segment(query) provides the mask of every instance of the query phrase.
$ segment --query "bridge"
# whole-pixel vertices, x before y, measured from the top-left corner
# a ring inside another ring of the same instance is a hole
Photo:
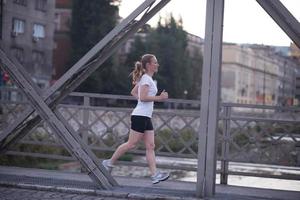
[[[160,133],[157,137],[157,156],[173,162],[162,162],[157,166],[163,169],[193,172],[196,174],[194,182],[180,181],[173,177],[167,182],[152,187],[146,179],[109,174],[99,162],[127,138],[128,130],[128,119],[132,98],[123,96],[70,93],[102,64],[125,41],[163,7],[170,1],[146,0],[97,44],[52,86],[43,92],[31,80],[28,74],[17,60],[8,56],[4,51],[0,50],[1,67],[10,74],[19,90],[3,89],[1,97],[14,95],[15,99],[1,99],[2,112],[0,139],[0,150],[3,156],[15,156],[66,161],[79,163],[80,173],[70,173],[46,170],[28,169],[2,166],[0,170],[0,182],[3,187],[15,188],[15,192],[26,190],[55,191],[65,193],[106,196],[107,198],[166,199],[210,198],[215,199],[299,199],[299,191],[288,191],[235,186],[228,185],[229,177],[237,175],[298,181],[300,180],[299,171],[299,109],[286,107],[227,104],[219,102],[220,73],[222,44],[222,31],[224,0],[207,1],[206,30],[205,38],[201,101],[192,101],[171,99],[167,102],[168,106],[161,104],[154,114],[155,131]],[[262,7],[299,47],[300,25],[280,1],[256,0]],[[119,162],[119,166],[146,167],[144,160],[133,160],[145,151],[142,146],[129,153],[133,154]],[[124,101],[127,107],[120,107],[113,104],[118,101]],[[267,166],[278,173],[273,173],[267,170],[255,170]],[[232,166],[245,166],[246,162],[248,170],[241,170]],[[254,171],[249,163],[256,164]],[[220,181],[216,184],[217,175]],[[141,18],[136,20],[141,13]]]

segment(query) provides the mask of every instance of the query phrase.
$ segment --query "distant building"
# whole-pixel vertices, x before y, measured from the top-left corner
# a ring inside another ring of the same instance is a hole
[[[145,24],[142,29],[145,31],[142,31],[135,33],[133,37],[129,38],[122,46],[119,50],[118,52],[119,56],[121,56],[123,61],[126,57],[128,53],[129,54],[131,50],[131,48],[134,42],[136,37],[140,37],[142,41],[145,41],[149,29],[151,28],[150,25],[146,24]],[[189,33],[185,33],[187,34],[187,51],[188,51],[190,56],[192,57],[197,54],[202,54],[203,50],[203,44],[204,40],[198,36]]]
[[[294,44],[296,43],[291,43],[290,48],[290,55],[291,57],[299,60],[300,62],[300,49]]]
[[[200,55],[199,54],[199,53],[202,54],[203,50],[203,45],[204,39],[198,36],[188,33],[187,34],[187,43],[188,41],[187,49],[189,53],[190,57],[197,56],[196,54]]]
[[[54,38],[53,61],[53,80],[57,80],[58,79],[65,73],[67,66],[69,63],[71,55],[71,41],[70,32],[72,16],[72,0],[56,0],[55,11],[55,29]]]
[[[132,49],[131,49],[134,43],[136,38],[138,37],[143,41],[147,40],[146,39],[147,33],[143,32],[138,32],[136,33],[123,44],[122,45],[118,51],[117,52],[119,58],[121,62],[125,62],[126,59],[128,54],[129,54]],[[146,25],[144,26],[148,26],[150,25]]]
[[[296,84],[295,97],[297,100],[297,104],[300,105],[300,71],[299,69],[297,75],[296,80]]]
[[[300,101],[300,49],[294,44],[296,43],[291,43],[290,47],[291,51],[291,52],[290,56],[298,61],[298,67],[296,81],[296,98],[298,101],[298,105]]]
[[[250,104],[277,105],[293,105],[295,96],[297,63],[292,59],[279,53],[273,47],[258,45],[249,45],[223,44],[223,51],[222,76],[222,100],[225,102],[230,102]]]
[[[8,55],[16,57],[18,60],[31,75],[33,80],[41,87],[47,87],[51,79],[52,69],[53,33],[54,33],[54,8],[55,4],[54,1],[48,0],[37,0],[33,1],[27,0],[13,0],[7,1],[0,0],[1,14],[1,46]]]

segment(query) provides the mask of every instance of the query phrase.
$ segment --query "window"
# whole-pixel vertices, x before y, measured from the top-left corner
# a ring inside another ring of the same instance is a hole
[[[23,34],[25,31],[25,21],[20,19],[15,19],[17,18],[13,19],[12,30],[13,36],[17,36],[19,34]]]
[[[45,38],[45,26],[40,24],[34,24],[33,29],[33,37],[37,39],[44,38]]]
[[[235,87],[235,75],[236,75],[234,71],[229,70],[225,70],[223,71],[222,72],[222,87],[225,88],[230,89],[234,89]]]
[[[39,68],[43,67],[41,66],[44,65],[45,62],[44,53],[39,51],[33,51],[32,55],[32,59],[35,67]]]
[[[12,55],[22,64],[24,63],[24,50],[21,48],[13,47],[11,50]]]
[[[18,4],[24,6],[28,5],[27,4],[27,0],[14,0],[13,3]]]
[[[34,50],[32,53],[32,60],[34,72],[37,75],[41,75],[43,72],[43,70],[45,62],[45,57],[43,52]]]
[[[245,88],[241,88],[243,89],[240,89],[240,94],[243,98],[244,97],[246,96],[247,90]]]
[[[35,6],[36,10],[39,10],[44,12],[45,11],[46,11],[47,0],[36,0],[35,2]]]

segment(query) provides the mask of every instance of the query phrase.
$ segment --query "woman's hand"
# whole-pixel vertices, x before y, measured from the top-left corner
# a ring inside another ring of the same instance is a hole
[[[164,89],[159,96],[160,98],[160,100],[164,100],[168,99],[168,91],[167,93]]]

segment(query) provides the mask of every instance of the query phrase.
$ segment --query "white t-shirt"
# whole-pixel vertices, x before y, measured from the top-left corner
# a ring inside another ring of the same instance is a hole
[[[154,107],[154,103],[153,101],[149,102],[144,102],[140,101],[140,94],[141,86],[146,85],[149,87],[148,96],[155,96],[157,93],[157,87],[151,76],[147,75],[149,74],[143,74],[139,82],[137,83],[138,85],[138,101],[137,105],[134,110],[133,109],[132,115],[151,117],[152,117],[153,107]]]

